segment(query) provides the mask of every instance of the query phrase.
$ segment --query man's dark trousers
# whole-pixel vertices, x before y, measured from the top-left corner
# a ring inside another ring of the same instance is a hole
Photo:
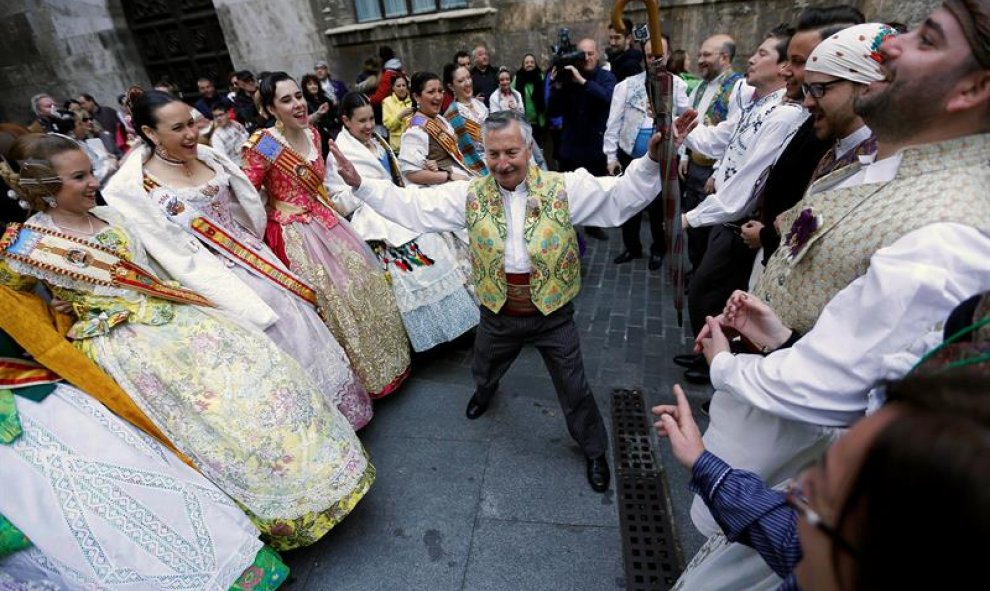
[[[664,223],[663,200],[658,196],[642,211],[637,213],[621,225],[624,249],[631,254],[637,256],[642,254],[642,244],[640,240],[640,228],[644,211],[648,213],[652,242],[650,250],[651,255],[664,256],[666,252],[666,243],[664,231]],[[617,159],[624,171],[633,159],[620,148],[617,152]]]
[[[707,247],[700,266],[695,270],[690,283],[688,298],[689,316],[692,329],[696,335],[705,324],[705,316],[716,316],[722,312],[729,297],[737,289],[747,289],[757,250],[749,248],[735,231],[717,224],[711,230]],[[738,223],[746,223],[744,218]]]
[[[475,397],[485,406],[498,389],[499,382],[525,345],[530,344],[538,349],[550,374],[570,433],[588,458],[600,457],[607,449],[607,431],[585,374],[579,341],[579,333],[573,320],[574,308],[571,302],[548,315],[514,316],[494,313],[486,307],[481,306],[481,320],[476,333],[472,364],[472,372],[476,385]]]
[[[699,165],[689,159],[688,172],[683,182],[682,211],[687,212],[698,206],[707,196],[704,186],[713,173],[713,168]],[[701,265],[709,239],[711,228],[706,226],[699,228],[690,228],[686,229],[687,239],[688,258],[691,264],[694,273]]]

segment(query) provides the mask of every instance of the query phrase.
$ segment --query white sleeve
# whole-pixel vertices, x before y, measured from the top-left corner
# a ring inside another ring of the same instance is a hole
[[[759,134],[751,140],[747,158],[737,172],[717,188],[717,192],[709,195],[696,207],[685,214],[691,227],[700,227],[735,221],[747,214],[753,206],[753,190],[761,174],[773,164],[807,116],[806,111],[788,106],[780,106],[765,122]]]
[[[603,139],[603,151],[607,158],[608,163],[617,161],[618,137],[624,117],[624,106],[626,98],[627,88],[626,80],[615,86],[611,100],[607,124]]]
[[[734,116],[730,114],[726,119],[714,126],[700,125],[690,132],[683,143],[686,148],[717,160],[722,158],[740,118],[739,113]]]
[[[970,226],[954,223],[936,223],[914,231],[873,254],[867,273],[838,293],[826,306],[813,328],[792,347],[766,356],[719,354],[712,362],[711,379],[715,388],[739,397],[762,410],[787,419],[828,426],[846,426],[862,416],[867,406],[868,393],[886,379],[901,378],[934,342],[940,342],[943,324],[953,309],[968,298],[990,290],[990,236]]]
[[[651,159],[648,154],[633,160],[622,175],[618,177],[595,177],[582,168],[572,172],[564,173],[564,177],[572,223],[576,225],[589,225],[603,227],[617,227],[649,204],[661,191],[660,165]]]
[[[678,76],[674,76],[673,83],[674,88],[673,107],[673,117],[675,118],[682,114],[691,107],[691,102],[687,94],[688,87],[686,82]]]
[[[400,166],[400,171],[404,174],[420,171],[424,169],[423,165],[429,152],[429,138],[425,131],[418,127],[410,127],[402,135],[400,141],[400,150],[397,158]]]
[[[454,181],[427,187],[398,187],[388,180],[367,179],[362,181],[361,186],[353,191],[353,196],[364,202],[384,217],[406,228],[419,233],[463,230],[466,226],[465,213],[468,190],[471,181]]]

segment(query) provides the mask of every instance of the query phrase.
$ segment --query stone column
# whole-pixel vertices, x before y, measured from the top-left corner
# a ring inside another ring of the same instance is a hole
[[[297,78],[305,73],[312,72],[315,61],[319,59],[327,59],[327,47],[322,34],[322,27],[309,0],[213,0],[235,69],[248,69],[255,73],[266,70],[274,71],[283,70]],[[335,78],[339,77],[331,63],[331,73]]]
[[[0,36],[0,87],[0,120],[24,124],[33,119],[29,103],[31,96],[43,92],[52,95],[60,105],[64,100],[84,92],[91,94],[102,104],[118,109],[116,97],[132,84],[148,85],[147,76],[127,28],[119,0],[6,0],[0,4],[0,21],[3,32]]]

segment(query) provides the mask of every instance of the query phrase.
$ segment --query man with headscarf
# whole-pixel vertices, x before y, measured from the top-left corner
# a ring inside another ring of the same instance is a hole
[[[763,249],[753,270],[757,277],[779,244],[780,235],[774,224],[776,217],[799,201],[810,183],[817,178],[855,161],[857,155],[875,152],[876,144],[869,129],[853,111],[853,99],[869,81],[867,75],[858,75],[858,83],[842,84],[829,82],[834,76],[815,73],[822,65],[810,60],[812,52],[822,41],[851,26],[866,22],[861,12],[850,6],[841,5],[829,7],[809,7],[801,13],[796,31],[788,48],[788,62],[784,69],[788,99],[802,102],[811,115],[805,121],[766,174],[765,181],[756,188],[757,211],[754,219],[744,224],[740,231],[743,241],[752,249]],[[807,73],[811,73],[813,85],[805,85]],[[879,75],[878,64],[872,71]],[[812,96],[804,92],[808,87]]]
[[[873,68],[861,55],[880,62],[881,79],[871,83],[855,101],[855,109],[878,138],[878,152],[819,180],[810,187],[803,200],[783,215],[784,244],[772,257],[755,291],[773,310],[752,297],[732,299],[728,315],[709,321],[699,341],[711,363],[715,393],[705,444],[737,466],[755,472],[769,482],[780,483],[821,452],[835,436],[882,399],[882,381],[902,376],[925,352],[941,340],[941,325],[952,310],[972,295],[990,290],[990,142],[990,0],[948,0],[911,33],[896,37],[872,36],[863,30],[852,33],[864,50],[848,55],[839,40],[822,42],[813,56],[849,57],[848,68]],[[725,544],[725,538],[715,534],[701,551],[709,567],[692,569],[692,575],[713,574],[715,562],[732,565],[734,586],[752,554]],[[737,328],[770,355],[730,355],[721,324]],[[698,500],[691,513],[699,527],[711,522]],[[754,581],[746,588],[770,588]]]

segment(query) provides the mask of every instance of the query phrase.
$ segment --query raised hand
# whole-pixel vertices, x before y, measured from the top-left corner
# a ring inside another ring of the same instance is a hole
[[[336,163],[336,171],[347,185],[355,189],[360,187],[362,180],[360,175],[354,166],[346,157],[334,141],[330,139],[329,144],[329,149]]]
[[[699,115],[697,111],[693,109],[688,109],[673,121],[674,134],[674,140],[678,147],[680,146],[693,129],[699,125]]]
[[[673,385],[673,392],[677,405],[659,405],[652,408],[652,414],[658,418],[654,425],[658,435],[669,439],[674,456],[684,467],[691,469],[705,450],[701,433],[694,419],[685,395],[680,385]]]

